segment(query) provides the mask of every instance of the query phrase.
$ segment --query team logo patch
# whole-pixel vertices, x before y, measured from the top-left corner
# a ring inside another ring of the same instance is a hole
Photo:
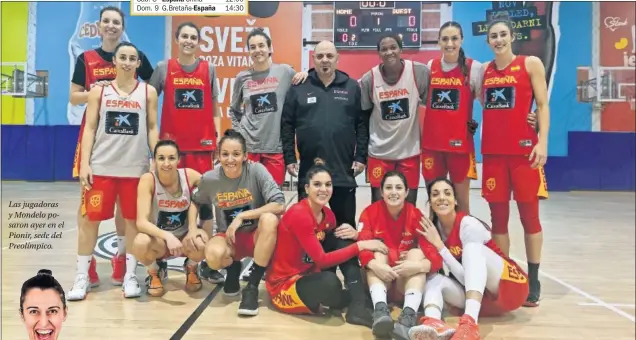
[[[103,259],[109,260],[114,257],[118,250],[117,243],[117,237],[116,232],[111,232],[99,236],[97,240],[97,244],[94,251],[95,255]],[[181,257],[177,258],[172,258],[167,261],[168,265],[168,269],[174,271],[183,272],[183,264],[185,260],[185,257]],[[137,264],[141,266],[141,264]]]
[[[372,174],[376,179],[382,178],[383,172],[382,167],[378,166],[374,168],[373,167]]]
[[[177,109],[199,109],[203,108],[203,91],[200,89],[175,89],[175,105]]]
[[[265,93],[255,94],[250,97],[250,101],[252,109],[253,114],[257,115],[267,113],[276,112],[278,109],[277,97],[275,92]]]
[[[426,157],[424,161],[424,165],[425,169],[430,170],[433,168],[434,164],[434,159],[431,157]]]
[[[380,103],[381,107],[381,111],[382,119],[388,121],[401,120],[410,118],[409,108],[410,110],[409,101],[407,97],[398,99],[383,101]]]
[[[515,89],[512,87],[493,87],[491,88],[487,88],[485,92],[484,104],[486,109],[510,109],[515,107]]]
[[[134,112],[107,111],[105,117],[106,115],[105,124],[105,132],[108,134],[122,135],[126,135],[133,136],[138,134],[139,124],[139,113]]]
[[[458,109],[459,105],[459,90],[455,89],[436,89],[434,88],[431,95],[430,106],[431,109],[442,110],[450,110],[454,111]]]
[[[489,178],[486,182],[486,187],[489,189],[487,190],[493,191],[496,187],[496,183],[495,178]]]

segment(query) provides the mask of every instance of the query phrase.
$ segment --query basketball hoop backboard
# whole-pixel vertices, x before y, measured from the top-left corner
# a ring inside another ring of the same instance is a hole
[[[596,71],[597,80],[601,78],[600,85],[598,81],[596,86],[600,86],[601,90],[597,92],[597,100],[602,103],[615,102],[621,102],[632,101],[635,93],[636,79],[636,70],[632,67],[601,67]]]
[[[34,75],[33,70],[27,70],[27,64],[24,62],[2,62],[0,67],[1,73],[1,83],[2,95],[4,95],[21,98],[45,97],[48,93],[48,71],[36,71]]]

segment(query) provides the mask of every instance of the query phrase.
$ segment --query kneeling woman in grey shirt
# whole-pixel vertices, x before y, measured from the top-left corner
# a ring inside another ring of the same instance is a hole
[[[248,161],[245,140],[240,133],[230,129],[226,131],[217,148],[221,165],[203,175],[198,190],[192,199],[199,204],[210,204],[214,206],[218,233],[210,239],[205,248],[205,256],[209,267],[218,270],[227,267],[227,276],[224,286],[224,293],[231,296],[238,295],[240,290],[239,280],[241,268],[241,259],[245,257],[254,257],[254,266],[247,285],[243,290],[238,312],[241,315],[258,315],[258,287],[275,248],[279,218],[285,210],[285,196],[270,174],[262,164]]]

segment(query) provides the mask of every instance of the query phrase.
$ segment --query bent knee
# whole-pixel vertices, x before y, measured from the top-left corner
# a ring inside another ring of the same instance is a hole
[[[275,215],[271,213],[265,213],[260,216],[259,221],[258,228],[260,232],[272,233],[276,233],[279,222],[279,218]]]
[[[231,258],[231,250],[225,241],[224,237],[213,237],[208,243],[205,248],[205,258],[210,268],[217,270],[224,268],[227,261],[226,259],[229,257]]]
[[[342,283],[338,277],[337,274],[331,271],[324,271],[320,274],[324,277],[321,278],[321,282],[323,285],[324,289],[330,292],[333,292],[342,290]]]
[[[425,259],[426,258],[424,254],[420,248],[413,248],[408,251],[406,255],[406,260],[420,261]]]

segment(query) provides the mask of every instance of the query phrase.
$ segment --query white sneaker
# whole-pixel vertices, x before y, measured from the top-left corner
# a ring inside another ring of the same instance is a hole
[[[84,300],[87,294],[90,289],[89,277],[85,274],[77,274],[72,287],[68,292],[66,296],[67,300],[72,301]]]
[[[125,298],[135,298],[141,296],[141,288],[138,279],[135,274],[130,273],[126,273],[123,281],[122,288]]]

